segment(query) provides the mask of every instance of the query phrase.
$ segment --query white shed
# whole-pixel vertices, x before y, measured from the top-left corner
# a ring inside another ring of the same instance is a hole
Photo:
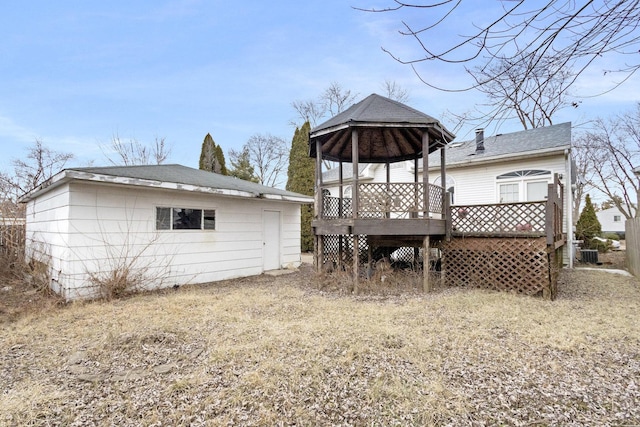
[[[96,167],[65,169],[22,198],[27,205],[27,257],[46,265],[49,270],[52,289],[67,299],[90,298],[99,295],[101,281],[125,270],[139,281],[139,287],[149,289],[194,283],[201,283],[260,274],[268,270],[297,267],[301,264],[300,241],[300,205],[314,202],[311,197],[179,165],[155,165],[149,166]]]

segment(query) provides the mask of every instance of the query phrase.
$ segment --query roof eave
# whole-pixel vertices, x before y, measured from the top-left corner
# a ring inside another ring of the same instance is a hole
[[[314,130],[311,131],[308,138],[312,139],[331,133],[353,127],[384,127],[407,128],[431,128],[438,129],[441,133],[446,134],[447,139],[452,140],[456,137],[437,121],[424,123],[425,122],[387,122],[383,121],[375,122],[353,121],[343,123],[322,129]]]
[[[20,198],[21,203],[27,202],[65,183],[73,180],[121,185],[184,191],[211,194],[230,197],[251,198],[260,198],[305,203],[313,203],[313,199],[299,198],[297,196],[251,192],[232,189],[224,189],[186,184],[145,179],[99,174],[74,170],[63,170],[47,181],[35,189]]]
[[[534,157],[542,157],[557,154],[564,154],[565,150],[570,149],[570,145],[555,147],[547,149],[525,152],[516,154],[508,153],[506,154],[488,157],[475,157],[450,163],[446,163],[446,168],[453,168],[464,167],[473,164],[472,165],[499,162],[507,160],[517,160],[528,159]],[[439,169],[434,166],[429,168],[431,170]]]
[[[314,203],[314,198],[309,196],[307,197],[301,197],[285,195],[269,194],[261,194],[262,199],[279,201],[296,203],[303,204],[310,204]]]

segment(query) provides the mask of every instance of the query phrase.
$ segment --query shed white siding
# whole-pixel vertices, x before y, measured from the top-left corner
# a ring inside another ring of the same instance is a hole
[[[100,275],[129,264],[151,279],[150,288],[214,281],[263,273],[263,211],[280,211],[281,224],[280,267],[297,267],[300,263],[300,205],[259,199],[233,198],[201,193],[72,181],[28,202],[28,238],[36,242],[46,242],[45,253],[50,255],[55,290],[68,299],[94,296],[97,292],[90,280],[89,272]],[[216,230],[156,230],[156,207],[216,209]]]

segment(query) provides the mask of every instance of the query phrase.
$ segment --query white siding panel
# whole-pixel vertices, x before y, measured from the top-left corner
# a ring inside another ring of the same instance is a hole
[[[26,244],[26,254],[28,258],[49,264],[51,277],[53,281],[52,287],[61,294],[64,290],[58,284],[60,272],[65,270],[68,257],[68,223],[67,218],[69,210],[69,194],[67,185],[63,185],[57,188],[53,189],[36,200],[29,201],[27,205]]]
[[[264,209],[281,211],[282,223],[282,266],[296,266],[300,265],[300,205],[255,199],[224,198],[213,195],[152,189],[130,188],[106,184],[75,182],[50,191],[29,204],[27,228],[29,235],[46,244],[52,256],[52,266],[59,272],[54,279],[59,283],[59,291],[68,299],[91,296],[95,293],[89,280],[88,271],[107,273],[120,265],[129,263],[145,271],[155,286],[207,282],[262,273],[262,217]],[[178,207],[216,210],[216,230],[155,230],[156,207]]]
[[[541,158],[497,163],[485,165],[468,165],[461,167],[447,169],[447,175],[452,177],[455,181],[454,204],[480,204],[497,203],[499,199],[497,192],[497,176],[510,172],[532,169],[550,170],[552,174],[556,173],[565,174],[565,162],[563,156],[554,156]],[[430,177],[431,183],[438,176],[439,172],[431,172]]]

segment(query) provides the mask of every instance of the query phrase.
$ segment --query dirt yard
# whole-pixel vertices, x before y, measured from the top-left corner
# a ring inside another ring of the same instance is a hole
[[[0,312],[0,425],[319,425],[549,425],[640,425],[640,285],[635,278],[595,270],[562,271],[557,301],[479,290],[438,288],[432,293],[374,292],[358,297],[321,289],[309,265],[295,273],[278,277],[262,276],[146,294],[118,301],[63,304],[49,296],[6,282],[2,284]],[[600,268],[620,265],[620,257],[614,254]]]

